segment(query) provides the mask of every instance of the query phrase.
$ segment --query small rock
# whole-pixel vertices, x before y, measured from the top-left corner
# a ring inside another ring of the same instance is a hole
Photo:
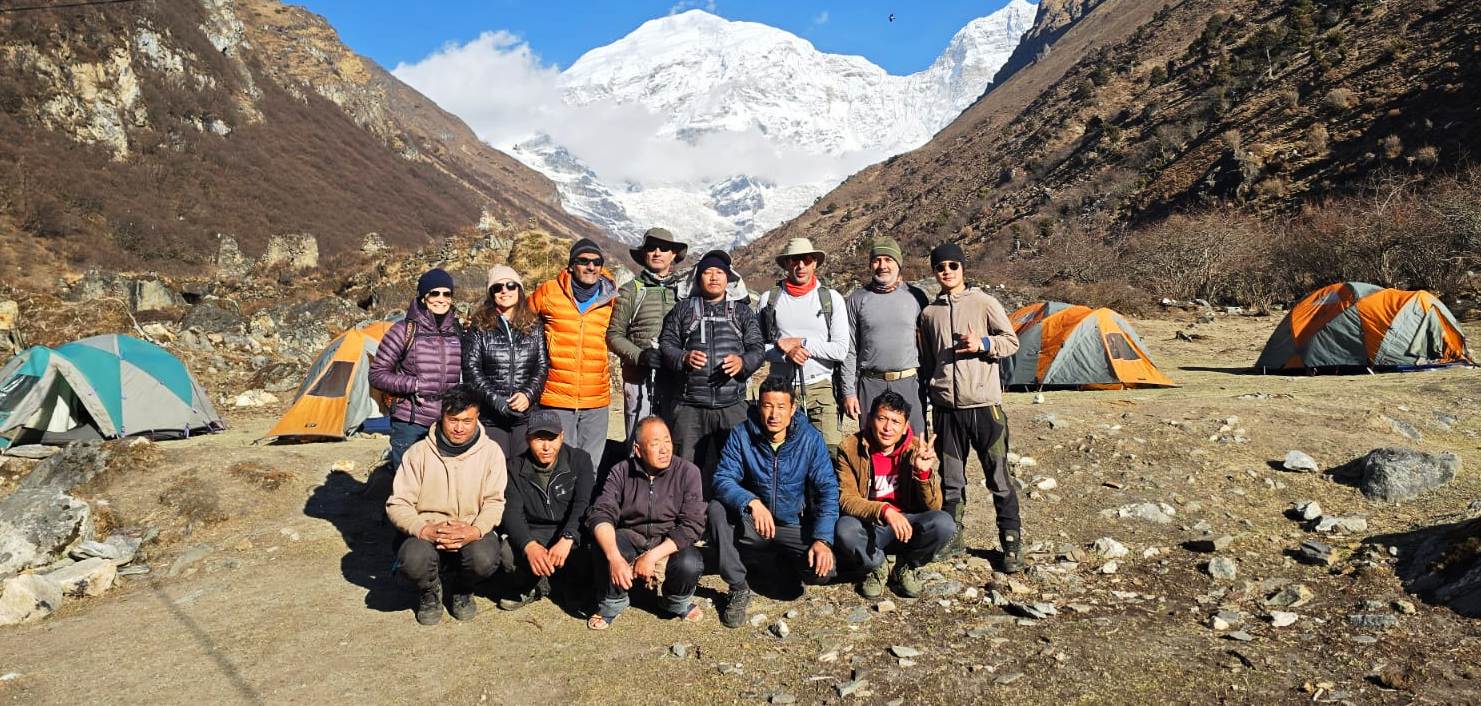
[[[792,704],[796,702],[795,696],[785,692],[780,692],[772,694],[768,698],[768,702],[772,704]]]
[[[1118,559],[1127,556],[1129,551],[1122,543],[1111,537],[1101,537],[1093,542],[1091,546],[1094,551],[1107,559]]]
[[[881,600],[875,606],[875,610],[879,613],[889,613],[897,610],[896,604],[891,600]]]
[[[1316,472],[1320,470],[1318,463],[1310,455],[1298,450],[1289,450],[1283,461],[1282,466],[1285,470],[1297,472]]]
[[[1209,624],[1211,628],[1221,631],[1227,630],[1243,621],[1243,616],[1239,613],[1235,611],[1222,610],[1210,616]]]
[[[26,444],[8,448],[4,451],[5,455],[32,460],[44,460],[62,451],[59,447],[36,444]]]
[[[1265,606],[1272,607],[1297,608],[1305,605],[1315,598],[1315,594],[1303,584],[1291,584],[1280,589],[1263,601]]]
[[[1326,516],[1320,518],[1314,528],[1316,532],[1327,533],[1340,533],[1349,534],[1366,532],[1368,528],[1367,518],[1359,517],[1342,517]]]
[[[255,408],[278,403],[279,399],[271,393],[264,390],[251,390],[240,394],[233,398],[233,406],[239,408]]]
[[[962,592],[960,597],[964,600],[976,600],[979,596],[979,590],[975,587],[967,587]]]
[[[1293,507],[1292,512],[1295,516],[1304,521],[1313,521],[1323,516],[1323,510],[1320,504],[1314,500],[1309,500],[1296,503]]]
[[[689,651],[687,645],[680,643],[674,643],[669,650],[670,654],[679,658],[687,658]]]
[[[1379,630],[1396,627],[1398,623],[1397,617],[1390,614],[1356,613],[1348,616],[1350,625],[1356,628],[1363,629]]]
[[[1377,637],[1370,635],[1354,635],[1350,637],[1350,641],[1359,644],[1375,644],[1379,641]]]
[[[173,578],[181,575],[194,568],[196,564],[205,558],[213,551],[209,545],[195,545],[179,555],[169,568],[167,576]]]
[[[1015,672],[1002,675],[994,679],[994,683],[1000,685],[1006,685],[1014,683],[1024,677],[1024,673],[1020,672]]]
[[[1278,628],[1290,626],[1299,620],[1299,614],[1292,612],[1278,611],[1274,611],[1269,615],[1272,626]]]
[[[99,596],[113,586],[117,573],[116,565],[106,558],[92,557],[49,573],[46,577],[58,585],[66,596]]]
[[[1335,552],[1330,545],[1313,540],[1303,541],[1296,551],[1296,558],[1305,563],[1327,566],[1335,562]]]
[[[1038,490],[1047,491],[1052,490],[1058,487],[1057,480],[1051,477],[1046,477],[1037,481],[1034,485]]]
[[[1031,604],[1023,602],[1010,602],[1007,607],[1010,611],[1019,615],[1037,620],[1045,619],[1050,616],[1057,615],[1057,609],[1052,603],[1044,602],[1035,603]]]
[[[1115,560],[1111,560],[1102,565],[1099,570],[1101,574],[1109,575],[1117,573],[1119,569],[1119,563]]]
[[[1224,535],[1206,537],[1189,541],[1185,543],[1185,547],[1191,550],[1200,552],[1209,553],[1225,550],[1231,546],[1234,538],[1230,535]]]
[[[963,587],[961,583],[953,580],[946,580],[944,581],[938,581],[927,585],[923,591],[924,595],[933,597],[954,596],[961,592]]]
[[[1042,393],[1036,393],[1033,398],[1032,403],[1036,405],[1045,404],[1045,398]]]
[[[821,662],[828,663],[836,662],[839,656],[838,650],[829,650],[819,655],[817,659]]]
[[[1176,512],[1172,507],[1165,504],[1156,504],[1148,502],[1120,506],[1116,511],[1119,517],[1139,519],[1160,524],[1170,524]]]
[[[1240,630],[1228,633],[1224,636],[1227,639],[1244,642],[1248,642],[1254,639],[1249,633],[1243,630]]]
[[[1227,557],[1217,557],[1210,560],[1206,566],[1206,571],[1211,577],[1219,580],[1230,581],[1234,580],[1237,576],[1238,571],[1237,563],[1233,558]]]
[[[757,613],[750,616],[749,622],[752,627],[759,627],[767,622],[768,616],[763,613]]]
[[[795,619],[799,616],[799,612],[796,608],[787,610],[784,614],[783,617],[787,619]]]
[[[354,473],[357,467],[357,463],[353,460],[349,459],[338,459],[331,464],[330,470],[335,472]]]
[[[0,587],[0,625],[11,625],[35,622],[48,616],[59,608],[63,599],[63,591],[55,582],[46,577],[35,574],[23,574],[6,579]]]
[[[786,639],[790,633],[790,629],[787,623],[783,620],[779,620],[769,626],[768,630],[771,634],[779,639]]]
[[[1402,614],[1409,615],[1413,615],[1417,613],[1417,608],[1413,602],[1401,599],[1393,601],[1392,605],[1395,610]]]
[[[910,646],[898,645],[894,645],[888,649],[896,658],[911,658],[921,656],[922,652],[916,648]]]
[[[871,617],[868,609],[861,607],[857,607],[850,612],[846,619],[848,623],[857,625],[868,621]]]
[[[869,685],[868,679],[855,679],[848,682],[836,685],[835,689],[839,697],[848,697],[853,695]]]
[[[1034,458],[1027,456],[1021,456],[1018,461],[1017,465],[1020,467],[1037,467],[1037,462]]]
[[[731,663],[718,663],[716,667],[717,672],[723,675],[737,675],[742,673],[742,668],[738,665]]]

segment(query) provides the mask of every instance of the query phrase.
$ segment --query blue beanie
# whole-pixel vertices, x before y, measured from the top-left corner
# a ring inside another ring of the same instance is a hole
[[[440,288],[454,289],[454,281],[450,274],[440,268],[433,268],[422,275],[419,279],[417,285],[417,298],[420,299],[426,296],[428,292]]]

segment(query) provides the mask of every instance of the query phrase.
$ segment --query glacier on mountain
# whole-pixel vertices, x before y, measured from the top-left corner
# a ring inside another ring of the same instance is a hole
[[[1003,9],[970,22],[954,36],[943,53],[925,70],[905,76],[892,75],[862,57],[824,53],[802,38],[763,24],[727,20],[697,9],[653,20],[612,44],[589,51],[558,76],[560,99],[570,110],[632,123],[631,139],[614,140],[569,130],[556,138],[544,133],[502,148],[556,182],[566,209],[603,227],[619,238],[634,243],[648,226],[666,226],[699,249],[740,246],[798,214],[856,170],[925,143],[980,96],[1034,20],[1035,4],[1013,0]]]

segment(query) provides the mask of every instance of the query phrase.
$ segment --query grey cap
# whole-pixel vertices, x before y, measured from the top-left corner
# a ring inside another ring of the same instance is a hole
[[[526,435],[531,436],[542,433],[553,435],[559,435],[564,431],[559,416],[552,410],[540,410],[532,413],[529,417]]]

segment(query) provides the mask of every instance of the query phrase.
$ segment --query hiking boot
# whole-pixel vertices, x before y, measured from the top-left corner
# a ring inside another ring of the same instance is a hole
[[[748,587],[736,589],[731,589],[728,595],[725,607],[720,616],[722,624],[728,628],[734,628],[741,627],[746,621],[748,607],[752,594]]]
[[[451,603],[449,609],[450,614],[457,620],[462,621],[472,620],[476,614],[476,606],[473,601],[473,597],[471,593],[454,593],[451,598]]]
[[[889,575],[888,563],[883,563],[878,567],[871,570],[860,583],[859,591],[862,596],[872,599],[880,597],[885,591]]]
[[[921,594],[923,587],[916,567],[902,561],[897,564],[890,581],[897,595],[904,598],[916,598]]]
[[[415,610],[415,615],[417,622],[423,625],[435,625],[439,623],[443,614],[441,585],[439,584],[429,589],[423,590],[420,594],[417,606]]]
[[[948,504],[942,508],[952,516],[955,523],[956,529],[951,539],[937,552],[931,561],[944,561],[954,559],[967,553],[964,537],[964,503]]]
[[[1005,530],[1000,533],[1003,561],[1003,572],[1007,574],[1015,574],[1024,571],[1025,565],[1022,553],[1021,530]]]

